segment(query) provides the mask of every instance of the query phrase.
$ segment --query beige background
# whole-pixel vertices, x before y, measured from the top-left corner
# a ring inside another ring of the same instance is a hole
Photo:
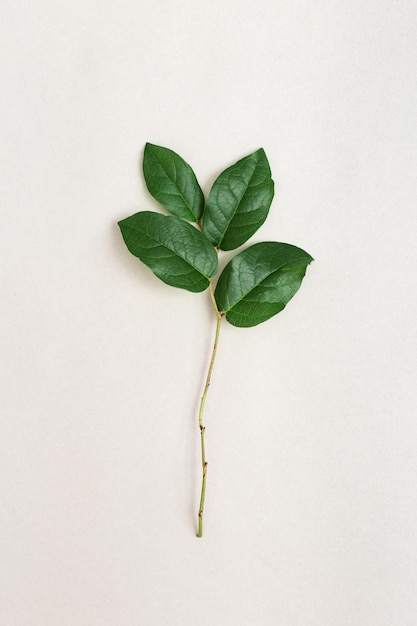
[[[411,1],[269,1],[231,0],[22,2],[2,2],[2,76],[1,305],[0,622],[8,626],[229,626],[414,626],[417,612],[417,430],[415,414],[416,320],[416,4]],[[283,314],[252,330],[224,327],[206,410],[208,473],[205,539],[194,537],[200,479],[197,410],[215,325],[206,293],[196,295],[166,287],[125,250],[115,222],[138,210],[159,208],[145,189],[139,166],[145,141],[169,146],[191,163],[206,193],[218,172],[261,145],[269,157],[277,191],[268,221],[251,241],[280,240],[304,247],[316,258],[299,293]]]

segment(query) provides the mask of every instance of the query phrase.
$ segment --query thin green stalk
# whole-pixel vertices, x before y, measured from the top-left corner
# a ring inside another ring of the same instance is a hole
[[[199,425],[201,437],[202,478],[202,484],[200,502],[198,514],[198,530],[197,537],[203,537],[203,521],[205,494],[206,489],[207,469],[208,465],[205,454],[205,427],[203,424],[203,415],[206,398],[210,383],[218,345],[221,323],[223,317],[218,310],[213,291],[213,283],[210,281],[209,291],[214,310],[216,314],[217,320],[215,337],[211,359],[206,380],[206,382],[200,404],[199,415]]]

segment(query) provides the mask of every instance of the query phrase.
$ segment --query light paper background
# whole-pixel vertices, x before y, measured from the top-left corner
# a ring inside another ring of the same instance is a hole
[[[22,2],[2,2],[1,199],[1,304],[0,617],[6,626],[235,626],[415,626],[417,612],[417,431],[415,411],[416,323],[416,4],[411,1],[271,1],[230,0]],[[283,313],[253,330],[224,326],[206,408],[208,476],[204,540],[195,539],[200,480],[197,412],[215,327],[207,293],[197,295],[167,287],[126,251],[115,222],[138,210],[159,210],[144,185],[140,167],[145,141],[171,147],[191,163],[206,194],[220,170],[261,146],[268,154],[277,191],[268,220],[251,241],[280,240],[303,247],[316,257],[298,294]]]

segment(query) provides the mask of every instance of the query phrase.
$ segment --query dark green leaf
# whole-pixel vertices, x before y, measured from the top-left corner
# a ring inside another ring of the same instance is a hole
[[[313,259],[310,255],[301,249],[289,244],[273,242],[265,242],[253,245],[235,256],[224,269],[219,279],[215,292],[215,297],[219,311],[225,314],[228,321],[235,326],[246,327],[257,325],[283,310],[286,305],[299,288],[308,265]]]
[[[268,161],[263,149],[260,149],[240,160],[220,174],[213,185],[203,214],[202,223],[203,231],[214,246],[219,247],[223,250],[232,250],[242,245],[256,232],[266,219],[274,194],[274,186]]]
[[[204,196],[192,168],[177,154],[171,150],[166,148],[147,143],[145,147],[143,163],[143,171],[148,190],[155,199],[167,210],[174,215],[183,219],[194,222],[200,219],[204,206]]]
[[[214,249],[203,234],[190,224],[176,217],[166,216],[154,212],[144,211],[135,214],[119,222],[123,238],[130,252],[136,256],[152,270],[154,274],[166,283],[173,286],[182,288],[192,292],[200,292],[208,287],[210,278],[217,272],[217,256]]]

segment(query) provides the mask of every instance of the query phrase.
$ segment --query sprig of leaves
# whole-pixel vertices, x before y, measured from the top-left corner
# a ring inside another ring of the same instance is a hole
[[[144,151],[143,172],[149,193],[172,215],[168,216],[151,211],[141,211],[120,221],[119,225],[124,240],[130,252],[151,269],[156,276],[169,285],[200,293],[208,288],[217,320],[215,340],[205,386],[201,400],[199,415],[203,475],[198,520],[198,536],[202,537],[207,468],[204,437],[203,412],[216,354],[221,323],[224,318],[231,324],[238,327],[250,327],[261,323],[282,311],[301,286],[307,267],[313,259],[307,252],[290,244],[274,242],[263,242],[252,245],[234,256],[221,273],[214,288],[215,277],[217,272],[219,250],[234,250],[247,242],[266,220],[274,194],[274,184],[266,154],[262,148],[236,162],[221,173],[215,181],[205,204],[203,193],[194,172],[188,163],[172,150],[147,143]]]

